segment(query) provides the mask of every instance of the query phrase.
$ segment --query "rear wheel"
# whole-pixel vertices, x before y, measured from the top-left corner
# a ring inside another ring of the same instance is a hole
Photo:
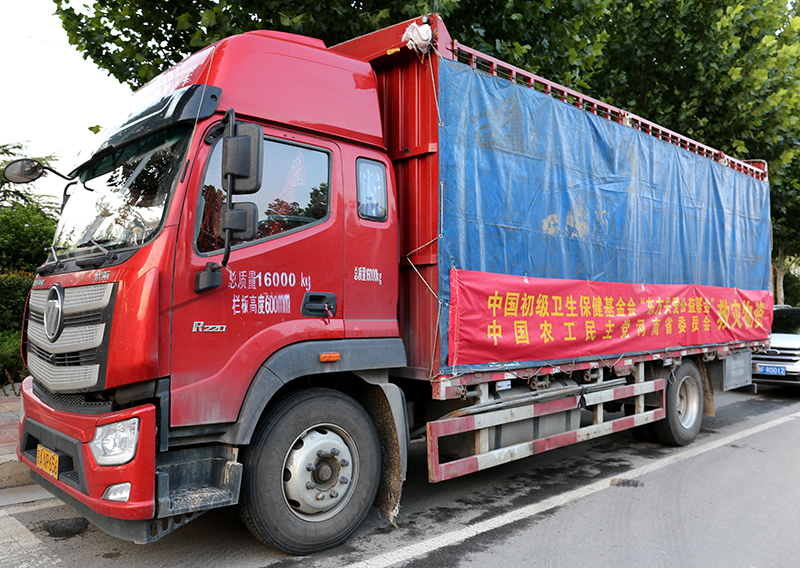
[[[315,389],[294,393],[273,409],[256,431],[244,459],[244,473],[241,492],[240,513],[248,529],[263,541],[292,554],[308,554],[338,545],[344,541],[357,529],[368,513],[377,492],[381,462],[379,441],[374,425],[364,409],[351,398],[336,391],[324,389]]]
[[[666,419],[654,423],[655,432],[661,442],[672,445],[683,446],[694,440],[700,430],[702,422],[704,398],[702,379],[698,368],[695,363],[690,360],[686,360],[667,378],[666,393]]]

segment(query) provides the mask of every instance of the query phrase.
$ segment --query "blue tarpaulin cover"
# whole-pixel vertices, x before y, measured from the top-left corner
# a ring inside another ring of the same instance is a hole
[[[450,268],[533,277],[650,284],[697,284],[751,290],[768,290],[770,279],[771,230],[768,183],[626,126],[566,104],[538,91],[449,60],[440,60],[439,67],[441,217],[439,247],[439,298],[443,300],[440,317],[441,368],[446,371]]]

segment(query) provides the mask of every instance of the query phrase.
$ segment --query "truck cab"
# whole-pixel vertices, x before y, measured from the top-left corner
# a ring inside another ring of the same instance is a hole
[[[406,365],[398,322],[398,229],[393,167],[385,152],[375,74],[368,63],[327,51],[321,41],[277,32],[258,31],[226,39],[190,57],[135,93],[134,111],[108,132],[98,150],[73,172],[51,254],[35,280],[27,313],[24,348],[31,377],[25,381],[20,459],[31,467],[34,479],[67,501],[108,532],[141,543],[159,538],[206,509],[238,502],[244,473],[239,448],[250,444],[272,402],[293,396],[304,404],[334,405],[334,413],[358,414],[371,447],[350,431],[303,428],[290,434],[296,446],[309,436],[309,444],[350,457],[348,462],[295,451],[290,459],[325,466],[311,492],[309,471],[291,492],[289,509],[299,522],[316,521],[354,501],[351,488],[366,486],[355,515],[362,517],[373,502],[381,469],[375,429],[363,408],[340,392],[380,397],[389,411],[389,429],[397,431],[390,412],[402,413],[402,396],[387,380],[387,369]],[[315,395],[310,402],[294,391]]]

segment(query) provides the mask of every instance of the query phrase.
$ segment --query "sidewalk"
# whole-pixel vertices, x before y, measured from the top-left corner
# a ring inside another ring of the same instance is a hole
[[[19,463],[15,451],[19,441],[19,424],[21,408],[21,403],[19,395],[20,385],[11,385],[7,384],[0,391],[0,489],[32,484],[28,474],[28,468]]]
[[[33,482],[29,476],[29,469],[19,462],[15,452],[19,441],[19,423],[21,411],[20,390],[21,384],[12,385],[6,384],[0,391],[0,508],[8,506],[54,498],[51,494]]]

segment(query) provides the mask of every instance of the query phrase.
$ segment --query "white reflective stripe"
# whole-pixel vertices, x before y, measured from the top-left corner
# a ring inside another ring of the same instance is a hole
[[[606,422],[599,424],[585,427],[578,430],[577,439],[578,442],[584,441],[595,438],[611,434],[613,433],[614,422]],[[651,416],[656,411],[651,411]]]

